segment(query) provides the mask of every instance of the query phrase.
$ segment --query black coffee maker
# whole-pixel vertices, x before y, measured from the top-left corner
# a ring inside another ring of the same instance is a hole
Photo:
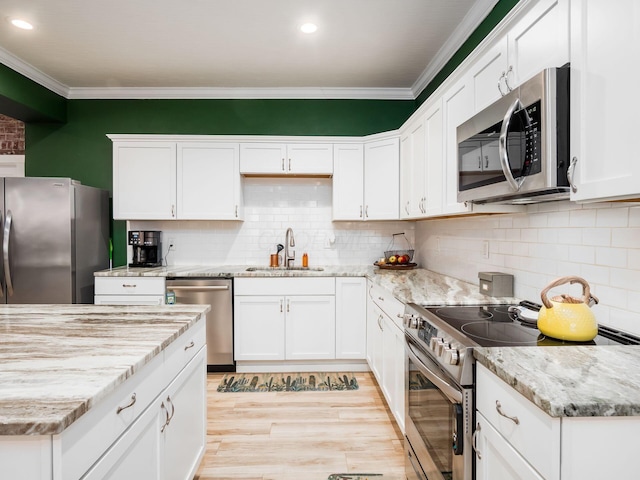
[[[162,266],[161,251],[161,231],[128,231],[128,244],[133,246],[133,261],[128,265],[131,267],[157,267]]]

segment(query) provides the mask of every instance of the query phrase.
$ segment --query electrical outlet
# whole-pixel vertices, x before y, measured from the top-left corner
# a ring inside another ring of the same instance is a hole
[[[170,251],[174,251],[176,250],[176,246],[175,239],[171,238],[169,238],[168,243],[168,250]]]
[[[489,241],[485,240],[482,245],[482,255],[483,259],[489,259]]]

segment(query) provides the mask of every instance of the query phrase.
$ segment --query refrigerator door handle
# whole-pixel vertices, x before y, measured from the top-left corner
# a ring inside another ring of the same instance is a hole
[[[4,271],[3,264],[4,263],[0,264],[0,298],[4,298]],[[3,211],[0,210],[0,234],[3,227]],[[0,242],[4,243],[3,242],[3,240],[0,240]]]
[[[9,296],[13,295],[13,289],[10,270],[9,257],[9,243],[11,228],[12,218],[12,214],[10,210],[7,210],[7,213],[4,227],[3,238],[3,252],[4,274],[5,279],[7,288],[7,295]]]

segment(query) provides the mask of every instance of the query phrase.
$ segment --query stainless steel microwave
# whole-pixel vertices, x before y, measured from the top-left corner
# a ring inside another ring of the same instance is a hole
[[[458,193],[457,198],[458,202],[523,204],[565,199],[569,198],[569,185],[567,174],[569,163],[569,66],[558,68],[546,69],[510,92],[457,128],[458,162]]]

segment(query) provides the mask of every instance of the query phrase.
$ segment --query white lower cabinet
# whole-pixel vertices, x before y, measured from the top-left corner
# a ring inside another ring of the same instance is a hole
[[[373,284],[369,280],[367,300],[367,360],[400,429],[404,433],[405,423],[405,394],[404,390],[406,358],[404,347],[404,332],[400,317],[404,309],[404,305],[383,289]]]
[[[133,424],[129,429],[106,453],[83,478],[87,480],[110,479],[130,479],[187,480],[193,478],[204,453],[206,432],[206,350],[202,348],[191,362],[155,400]]]
[[[161,277],[95,277],[95,287],[94,304],[107,305],[163,305],[165,302],[165,278]]]
[[[365,359],[366,351],[366,279],[362,277],[336,277],[336,330],[335,334],[336,354],[336,359]]]
[[[318,360],[335,359],[335,279],[331,277],[309,278],[236,278],[234,285],[234,356],[237,361],[252,360]]]

